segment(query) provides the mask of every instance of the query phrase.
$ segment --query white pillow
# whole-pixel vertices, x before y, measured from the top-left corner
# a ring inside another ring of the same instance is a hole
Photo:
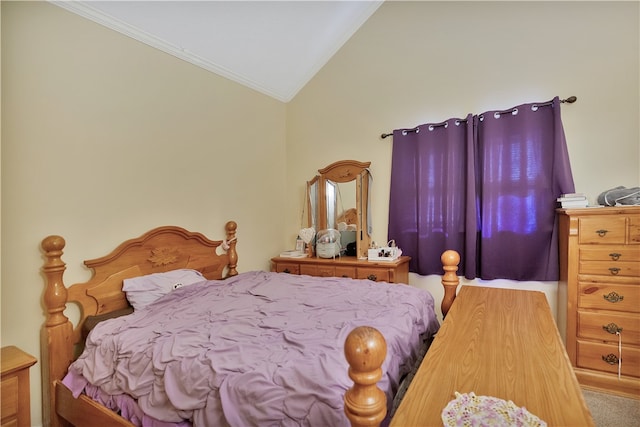
[[[207,280],[200,272],[190,269],[179,269],[161,273],[156,273],[138,277],[123,280],[123,290],[126,294],[128,300],[135,310],[139,310],[145,307],[161,297],[180,287],[189,285]]]

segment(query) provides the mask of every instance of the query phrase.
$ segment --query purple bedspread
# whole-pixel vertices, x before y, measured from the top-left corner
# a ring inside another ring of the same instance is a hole
[[[84,352],[71,366],[64,382],[77,397],[83,391],[110,407],[117,408],[137,425],[159,425],[187,420],[198,426],[335,426],[350,425],[343,411],[343,394],[352,385],[343,348],[346,337],[356,326],[367,325],[377,328],[386,338],[388,350],[383,367],[385,374],[379,384],[391,402],[402,375],[410,370],[425,336],[432,336],[439,328],[431,293],[405,285],[338,278],[321,278],[265,272],[248,272],[223,281],[208,281],[177,289],[143,309],[130,315],[102,322],[89,335]]]

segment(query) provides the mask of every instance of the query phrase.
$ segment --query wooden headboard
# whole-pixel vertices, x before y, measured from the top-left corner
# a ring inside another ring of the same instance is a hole
[[[63,274],[66,268],[62,258],[65,241],[61,236],[48,236],[41,242],[46,259],[43,269],[46,285],[44,296],[46,320],[42,330],[41,342],[43,387],[43,425],[49,425],[51,417],[55,417],[55,384],[64,377],[70,364],[75,358],[75,347],[81,343],[82,327],[88,316],[109,313],[130,306],[122,289],[124,279],[184,268],[199,270],[208,280],[219,279],[237,275],[236,229],[237,225],[233,220],[225,224],[226,236],[224,240],[213,241],[198,232],[191,232],[177,226],[163,226],[151,230],[139,237],[125,241],[108,255],[83,262],[94,273],[89,281],[75,284],[67,288],[63,281]],[[68,303],[76,303],[80,310],[79,323],[74,326],[64,313]],[[223,248],[224,253],[218,254],[219,246]]]

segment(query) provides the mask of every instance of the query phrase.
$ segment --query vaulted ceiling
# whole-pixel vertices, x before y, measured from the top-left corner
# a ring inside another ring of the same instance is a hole
[[[190,1],[90,1],[51,1],[56,5],[182,59],[284,102],[290,101],[375,11],[384,1],[363,0],[315,1],[228,0]]]

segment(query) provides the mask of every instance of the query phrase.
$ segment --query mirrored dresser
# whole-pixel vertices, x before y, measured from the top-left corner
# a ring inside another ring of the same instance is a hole
[[[300,232],[313,230],[314,240],[310,243],[303,238],[307,244],[306,257],[299,258],[285,257],[275,257],[271,259],[271,271],[314,276],[331,277],[345,277],[408,284],[409,262],[411,258],[407,256],[401,256],[397,259],[380,261],[368,261],[367,256],[371,241],[370,185],[372,177],[369,170],[370,162],[362,162],[355,160],[340,160],[320,169],[317,174],[306,183],[306,197],[304,208],[307,228]],[[327,231],[335,232],[339,237],[340,241],[323,242],[323,236],[333,235]]]

